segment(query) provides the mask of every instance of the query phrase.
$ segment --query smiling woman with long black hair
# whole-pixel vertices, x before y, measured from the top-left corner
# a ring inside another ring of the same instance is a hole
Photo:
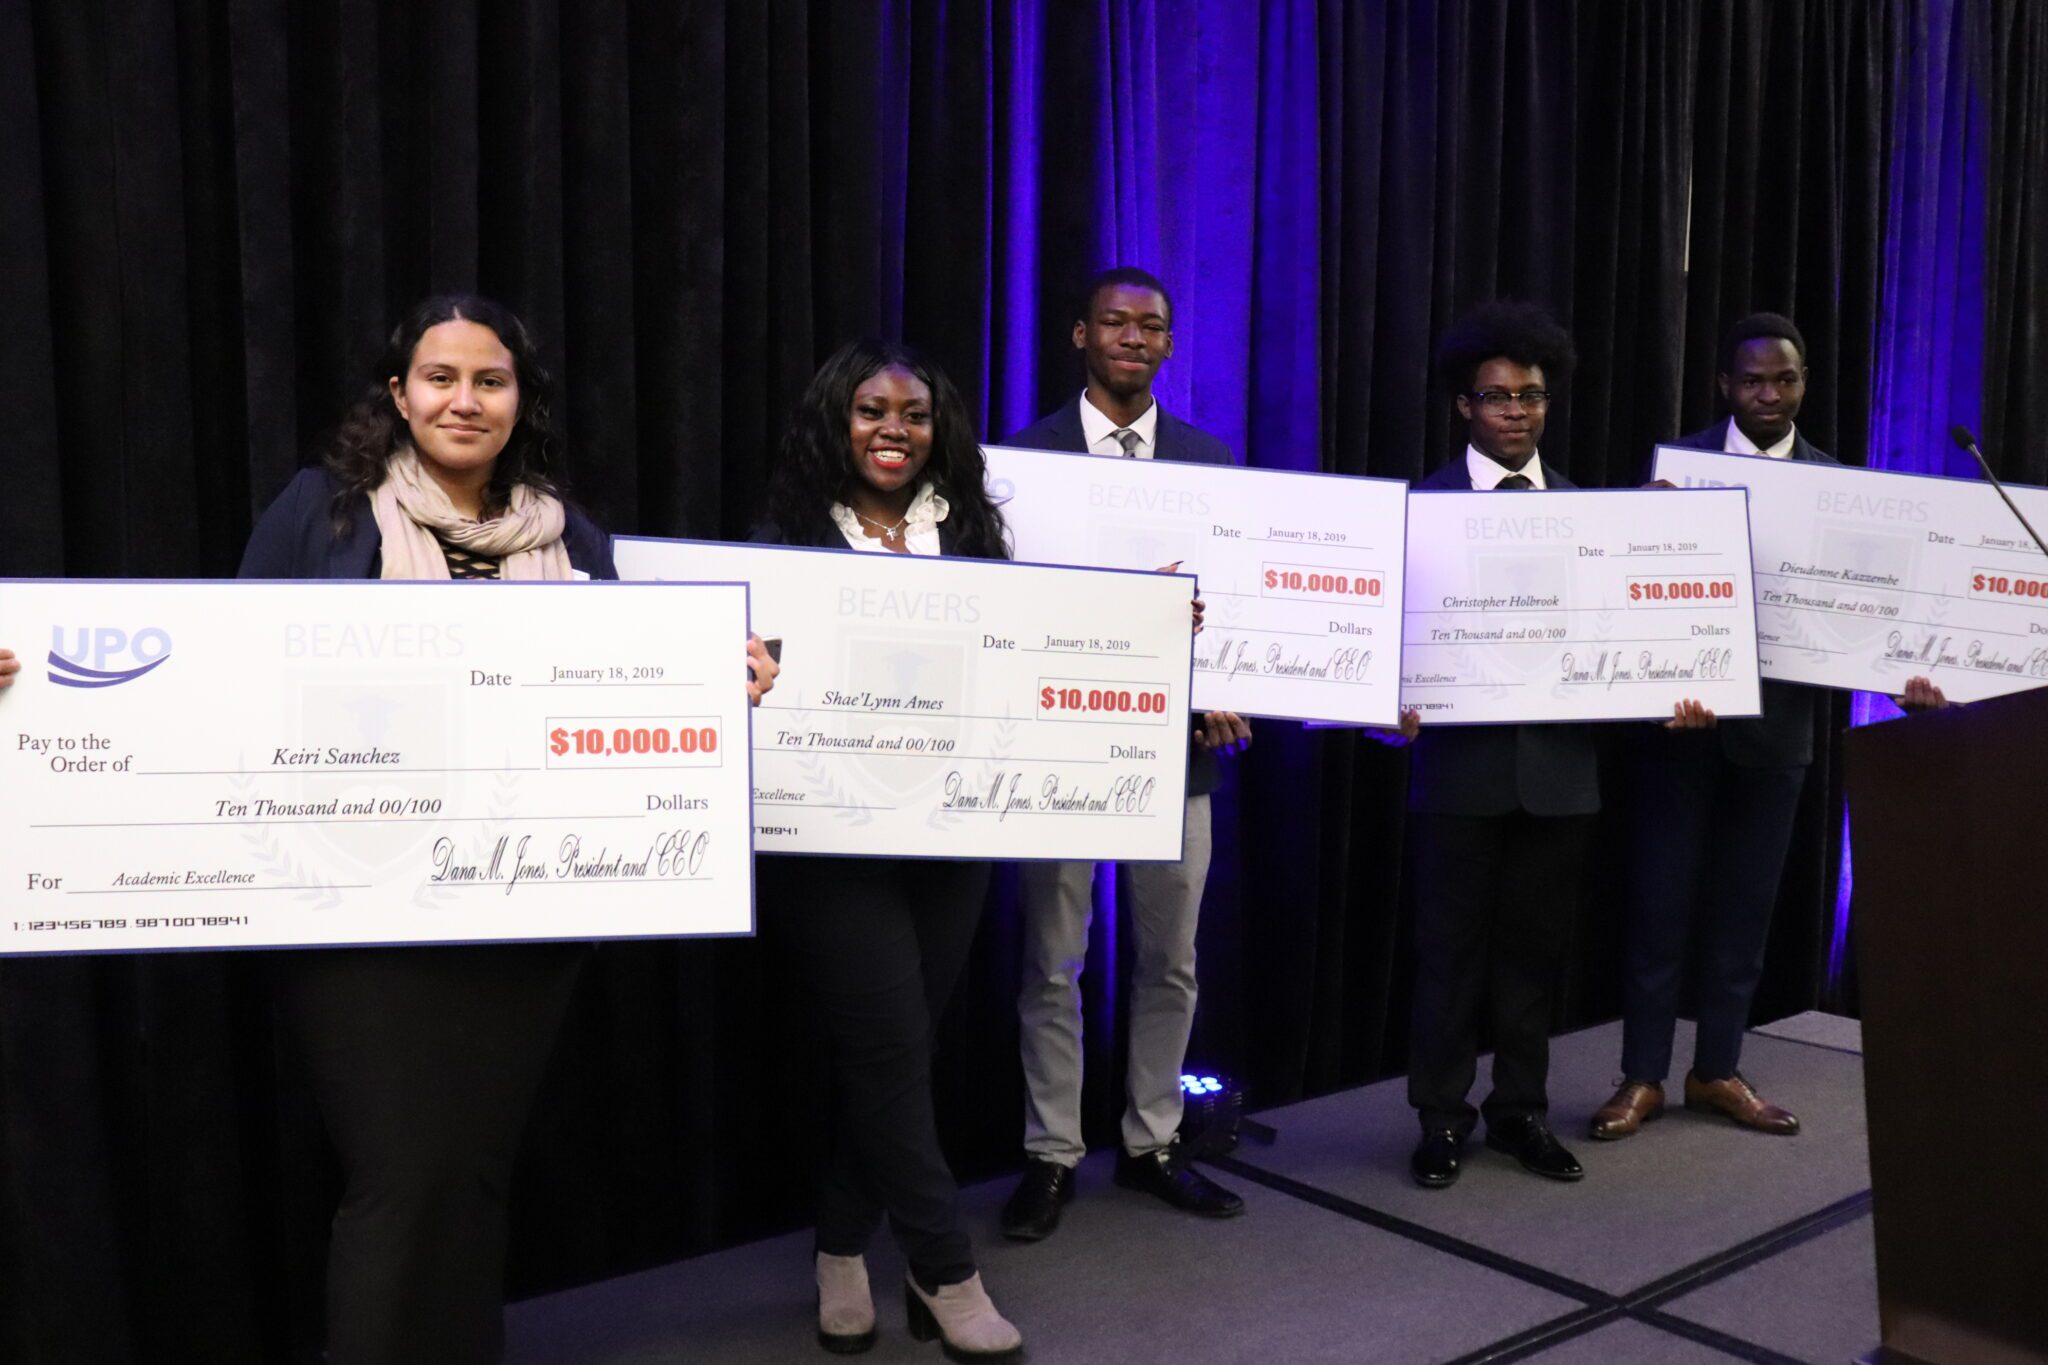
[[[330,1365],[485,1364],[501,1357],[507,1187],[525,1120],[588,948],[580,943],[537,943],[295,951],[280,956],[277,977],[283,1027],[308,1067],[317,1105],[343,1166],[344,1192],[332,1226],[327,1275],[326,1358]],[[549,421],[550,382],[524,324],[504,306],[471,295],[428,299],[397,327],[319,467],[302,471],[257,524],[240,569],[242,578],[432,580],[616,578],[607,536],[560,496],[557,438]],[[756,640],[745,645],[753,702],[772,685],[776,667]]]
[[[988,862],[945,859],[779,857],[762,860],[764,931],[786,943],[818,1008],[834,1081],[837,1124],[821,1193],[816,1248],[820,1343],[837,1354],[867,1350],[877,1334],[863,1251],[886,1214],[910,1263],[904,1298],[911,1331],[920,1341],[938,1337],[955,1360],[1008,1361],[1021,1353],[1021,1335],[994,1307],[982,1285],[958,1208],[958,1190],[940,1147],[932,1103],[930,1063],[937,1025],[974,940],[990,875]],[[1002,517],[985,492],[985,465],[964,402],[942,372],[907,347],[862,340],[843,347],[824,363],[800,400],[773,473],[758,541],[897,554],[1007,558]]]
[[[965,403],[944,373],[906,346],[864,339],[844,345],[822,365],[800,400],[771,475],[764,521],[754,538],[791,544],[1006,559],[1003,519],[985,491],[985,465]]]

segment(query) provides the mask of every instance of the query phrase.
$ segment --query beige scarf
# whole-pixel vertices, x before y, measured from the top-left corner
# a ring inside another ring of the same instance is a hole
[[[384,480],[371,495],[374,518],[382,539],[382,578],[386,580],[450,579],[442,541],[480,557],[498,560],[501,580],[568,580],[574,577],[563,538],[565,511],[560,500],[522,485],[514,487],[508,512],[487,521],[473,521],[461,516],[440,486],[423,469],[414,450],[407,444],[390,456]]]

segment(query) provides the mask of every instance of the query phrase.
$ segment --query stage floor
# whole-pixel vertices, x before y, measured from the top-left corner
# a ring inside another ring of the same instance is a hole
[[[1052,1240],[1029,1246],[1004,1242],[995,1226],[1009,1178],[969,1188],[963,1197],[985,1279],[998,1303],[1026,1332],[1028,1361],[1184,1365],[1200,1362],[1584,1362],[1849,1361],[1878,1342],[1859,1031],[1853,1021],[1809,1013],[1751,1033],[1743,1070],[1765,1094],[1801,1115],[1801,1135],[1772,1139],[1675,1108],[1630,1140],[1606,1145],[1583,1138],[1585,1118],[1612,1091],[1619,1050],[1618,1023],[1556,1038],[1551,1058],[1552,1122],[1588,1171],[1579,1185],[1547,1183],[1472,1141],[1460,1183],[1445,1192],[1418,1189],[1405,1172],[1416,1129],[1400,1078],[1265,1112],[1279,1141],[1245,1145],[1210,1171],[1247,1198],[1244,1218],[1203,1224],[1111,1185],[1107,1153],[1083,1163],[1078,1197]],[[687,1361],[782,1364],[828,1358],[814,1343],[808,1233],[798,1233],[514,1305],[508,1312],[508,1360],[517,1365],[635,1365]],[[902,1264],[885,1233],[870,1256],[882,1336],[869,1362],[935,1362],[939,1350],[909,1341],[900,1307]],[[1690,1058],[1690,1025],[1680,1024],[1676,1066]]]

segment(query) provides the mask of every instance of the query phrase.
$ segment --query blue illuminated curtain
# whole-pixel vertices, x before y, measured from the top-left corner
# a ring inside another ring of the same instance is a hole
[[[1867,463],[1870,467],[1978,478],[1977,465],[1948,436],[1958,422],[1974,431],[1981,425],[1985,299],[1983,286],[1987,119],[1963,0],[1925,0],[1908,8],[1898,57],[1886,227],[1882,302],[1877,331],[1877,366]]]
[[[1068,340],[1075,292],[1091,270],[1110,264],[1143,264],[1174,290],[1176,354],[1162,372],[1159,393],[1165,407],[1220,435],[1250,463],[1313,468],[1318,457],[1315,7],[1301,4],[1250,5],[1219,0],[1102,0],[1086,25],[1074,23],[1078,6],[1006,5],[995,72],[992,157],[1000,209],[991,221],[993,298],[986,427],[993,439],[1022,427],[1079,389],[1079,370]]]
[[[1090,272],[1112,264],[1138,264],[1167,280],[1174,297],[1175,354],[1162,371],[1158,391],[1163,407],[1221,436],[1246,463],[1313,470],[1322,464],[1319,346],[1316,7],[1298,3],[1249,5],[1218,0],[1105,0],[1084,27],[1063,6],[1015,5],[1005,16],[993,80],[992,179],[999,207],[990,220],[990,328],[985,430],[995,441],[1075,396],[1082,376],[1069,338],[1079,289]],[[1097,878],[1086,1009],[1087,1106],[1097,1125],[1114,1123],[1124,1075],[1117,979],[1130,950],[1119,938],[1115,879]],[[1238,912],[1243,874],[1236,784],[1213,799],[1217,839],[1200,949],[1212,979],[1226,977],[1258,941],[1247,942]],[[1194,1055],[1240,1067],[1244,1059],[1242,994],[1232,986],[1211,992]],[[1282,751],[1301,740],[1276,728],[1258,742]]]
[[[1876,328],[1876,379],[1870,405],[1869,467],[1968,478],[1980,477],[1975,462],[1949,439],[1951,425],[1981,428],[1986,302],[1984,286],[1988,122],[1982,76],[1986,54],[1971,47],[1972,7],[1964,0],[1925,0],[1900,7],[1902,40],[1897,46],[1882,297]],[[1848,812],[1843,810],[1840,844],[1840,872],[1827,958],[1829,987],[1836,998],[1846,998],[1854,876]],[[1851,726],[1895,717],[1900,711],[1884,694],[1856,693],[1849,704]]]

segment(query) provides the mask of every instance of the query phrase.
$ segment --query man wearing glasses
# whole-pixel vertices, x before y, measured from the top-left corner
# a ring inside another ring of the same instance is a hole
[[[1458,1179],[1463,1145],[1483,1110],[1487,1146],[1510,1155],[1535,1174],[1562,1181],[1580,1180],[1583,1169],[1547,1126],[1547,1068],[1553,967],[1570,929],[1583,858],[1599,803],[1595,750],[1590,726],[1575,724],[1424,727],[1415,743],[1408,798],[1418,959],[1412,1020],[1409,1094],[1423,1133],[1411,1160],[1412,1175],[1425,1188],[1445,1188]],[[1563,490],[1574,486],[1537,453],[1554,389],[1563,386],[1575,357],[1569,336],[1543,309],[1527,303],[1497,300],[1454,322],[1438,349],[1439,373],[1468,429],[1465,451],[1416,485],[1419,489],[1521,491]],[[1495,1048],[1491,1092],[1477,1111],[1466,1098],[1475,1078],[1481,1001],[1491,1016]]]
[[[1590,1135],[1603,1141],[1625,1138],[1662,1113],[1688,936],[1700,936],[1694,1063],[1683,1084],[1686,1107],[1721,1114],[1754,1131],[1791,1136],[1800,1127],[1793,1113],[1763,1100],[1736,1070],[1798,804],[1813,751],[1817,691],[1767,679],[1762,685],[1762,716],[1723,722],[1717,735],[1649,736],[1640,757],[1638,799],[1649,838],[1632,841],[1632,890],[1626,954],[1622,1086],[1592,1117]],[[1722,343],[1717,383],[1731,416],[1675,443],[1681,446],[1772,458],[1839,463],[1810,444],[1795,428],[1807,378],[1803,337],[1790,319],[1760,312],[1735,323]]]

